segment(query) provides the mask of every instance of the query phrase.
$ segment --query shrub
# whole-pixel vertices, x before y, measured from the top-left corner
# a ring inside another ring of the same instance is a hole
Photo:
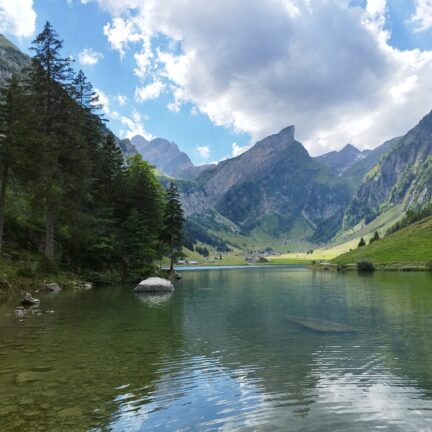
[[[369,261],[363,260],[365,261],[361,261],[357,262],[357,271],[362,272],[371,272],[375,270],[375,267],[373,263]]]

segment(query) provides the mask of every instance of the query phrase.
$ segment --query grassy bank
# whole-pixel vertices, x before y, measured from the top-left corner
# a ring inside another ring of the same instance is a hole
[[[272,256],[269,258],[272,264],[309,264],[313,261],[330,261],[338,256],[347,252],[353,248],[357,246],[358,240],[356,239],[342,244],[324,248],[320,248],[315,250],[310,254],[304,253],[291,253],[279,255]]]
[[[393,266],[394,268],[406,266],[417,266],[427,268],[432,260],[432,217],[429,217],[406,227],[378,241],[366,246],[352,250],[352,251],[338,256],[332,259],[332,263],[347,264],[352,264],[363,260],[367,260],[377,265]]]

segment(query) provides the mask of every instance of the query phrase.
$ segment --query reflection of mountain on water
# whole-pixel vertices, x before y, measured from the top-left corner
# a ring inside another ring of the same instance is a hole
[[[355,273],[338,274],[278,268],[187,272],[170,298],[137,298],[130,289],[112,288],[47,297],[42,307],[55,310],[55,314],[20,318],[0,312],[0,351],[2,363],[0,378],[0,430],[11,431],[24,420],[26,430],[174,430],[198,425],[203,429],[250,429],[291,430],[330,431],[336,428],[359,431],[391,427],[395,430],[430,430],[432,366],[431,326],[432,294],[429,288],[432,277],[428,274],[377,273],[369,278],[358,277]],[[287,315],[330,321],[355,329],[355,334],[330,334],[311,332],[287,321]],[[21,417],[17,407],[29,399],[33,401],[31,417]],[[25,385],[17,385],[24,379],[30,379]]]

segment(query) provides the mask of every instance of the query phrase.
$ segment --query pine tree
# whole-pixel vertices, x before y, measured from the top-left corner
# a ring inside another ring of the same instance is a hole
[[[89,113],[95,116],[99,117],[97,113],[102,110],[103,106],[100,101],[99,97],[92,85],[87,79],[87,78],[81,69],[75,77],[72,81],[71,87],[71,96],[77,103],[81,107]]]
[[[93,193],[94,201],[96,206],[106,206],[108,205],[112,207],[121,178],[125,170],[125,166],[123,154],[112,133],[108,133],[102,142],[102,144],[98,150],[97,161],[95,167],[93,187]]]
[[[61,181],[64,177],[63,157],[70,153],[75,131],[70,131],[70,127],[73,123],[71,116],[73,109],[69,96],[72,74],[71,59],[61,57],[63,42],[48,21],[42,31],[33,42],[32,50],[34,54],[31,65],[29,76],[33,94],[33,108],[38,111],[39,119],[39,131],[44,135],[40,146],[37,150],[38,158],[37,168],[39,172],[35,177],[33,191],[36,196],[36,200],[43,203],[45,214],[45,256],[51,263],[54,259],[55,226],[58,210],[62,204],[63,185]]]
[[[29,126],[31,125],[29,113],[26,109],[25,94],[22,85],[16,76],[13,76],[5,89],[2,89],[0,103],[0,170],[1,174],[0,187],[0,254],[2,249],[6,199],[6,195],[10,176],[15,172],[22,156],[22,149],[24,140],[28,138]]]
[[[174,262],[176,258],[181,251],[182,247],[182,240],[183,228],[185,221],[184,215],[177,186],[172,182],[171,182],[166,194],[166,204],[165,204],[163,229],[161,235],[161,240],[167,247],[169,251],[170,265],[170,273],[173,273],[174,269]]]
[[[379,233],[376,231],[375,230],[374,236],[370,239],[369,244],[373,243],[374,242],[379,240],[380,238]]]
[[[366,245],[366,243],[363,237],[362,236],[358,245],[358,247],[362,247]]]

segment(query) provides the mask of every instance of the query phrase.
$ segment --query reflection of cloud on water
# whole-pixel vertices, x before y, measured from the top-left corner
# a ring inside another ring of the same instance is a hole
[[[269,409],[264,409],[268,404],[256,381],[248,377],[250,371],[246,369],[232,370],[221,367],[217,362],[204,356],[200,356],[185,360],[179,364],[166,366],[161,368],[162,378],[156,383],[154,392],[144,397],[128,393],[120,407],[116,418],[108,429],[117,432],[125,430],[137,432],[150,430],[161,431],[192,430],[236,430],[240,428],[251,427],[255,425],[255,407],[261,407],[261,411],[269,412]]]
[[[162,361],[159,371],[161,378],[147,391],[127,392],[116,400],[119,409],[109,429],[116,432],[125,430],[132,431],[218,430],[233,431],[237,430],[308,431],[332,432],[336,430],[362,431],[379,429],[397,431],[432,431],[432,402],[416,387],[414,382],[400,378],[379,365],[379,361],[367,370],[354,372],[341,366],[346,365],[344,358],[339,365],[323,362],[325,355],[318,364],[315,357],[313,375],[316,384],[308,389],[301,401],[295,397],[295,393],[274,393],[264,390],[259,373],[254,366],[245,366],[234,369],[221,366],[217,360],[203,356],[186,357]]]
[[[135,293],[135,297],[142,303],[148,305],[146,306],[155,307],[159,307],[163,306],[171,299],[172,295],[171,291],[170,293]]]
[[[385,365],[385,359],[382,354],[377,353],[365,356],[361,346],[351,347],[341,347],[335,346],[316,352],[314,360],[314,369],[311,375],[315,377],[317,381],[312,391],[315,402],[311,407],[308,417],[312,421],[317,421],[329,422],[328,427],[321,430],[331,430],[330,422],[335,420],[335,415],[341,424],[351,424],[350,430],[360,431],[365,430],[379,429],[401,431],[432,431],[432,400],[428,399],[415,380],[400,377],[391,372]]]

